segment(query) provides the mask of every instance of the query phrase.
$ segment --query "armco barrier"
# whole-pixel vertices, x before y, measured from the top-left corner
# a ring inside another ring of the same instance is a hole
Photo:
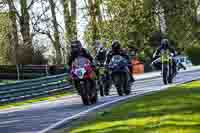
[[[0,65],[0,79],[5,80],[17,80],[32,79],[46,76],[51,75],[56,75],[64,73],[68,72],[67,71],[67,67],[66,69],[65,65],[32,65]]]
[[[20,82],[14,83],[16,84],[0,85],[0,103],[3,103],[10,102],[18,100],[27,99],[43,95],[49,94],[55,92],[60,91],[71,88],[71,85],[68,80],[68,74],[65,73],[60,75],[52,76],[36,79]]]

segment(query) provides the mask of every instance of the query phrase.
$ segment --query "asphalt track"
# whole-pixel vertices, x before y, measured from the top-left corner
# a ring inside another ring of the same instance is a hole
[[[53,102],[44,102],[32,105],[28,107],[24,107],[24,109],[18,109],[6,111],[0,111],[0,133],[44,133],[54,127],[64,122],[66,122],[73,118],[78,117],[85,113],[87,113],[95,109],[97,109],[113,103],[118,102],[122,100],[126,100],[128,98],[140,95],[154,91],[158,91],[164,89],[168,87],[163,85],[161,77],[155,76],[148,78],[146,78],[143,80],[136,81],[132,87],[132,94],[129,96],[120,97],[116,95],[116,90],[114,89],[111,90],[111,96],[105,97],[100,97],[98,104],[90,106],[84,106],[81,101],[80,97],[76,95],[66,97],[60,100]],[[193,80],[200,79],[200,69],[183,72],[178,74],[174,81],[175,84],[179,84]]]

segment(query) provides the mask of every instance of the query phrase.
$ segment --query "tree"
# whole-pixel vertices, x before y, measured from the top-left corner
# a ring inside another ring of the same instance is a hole
[[[59,31],[58,26],[59,28],[59,24],[58,24],[55,10],[56,8],[54,0],[49,0],[49,2],[51,10],[52,20],[54,31],[54,39],[53,44],[56,51],[56,59],[57,63],[56,61],[57,64],[61,64],[62,60],[61,47],[60,42]]]
[[[18,56],[17,52],[18,54],[19,41],[17,27],[18,27],[17,24],[17,14],[16,16],[17,12],[16,14],[17,11],[14,5],[14,4],[13,0],[7,0],[6,3],[8,4],[9,10],[10,27],[9,42],[10,40],[10,58],[12,63],[14,64],[18,64]]]
[[[29,6],[27,3],[27,0],[19,0],[19,4],[17,1],[16,3],[20,5],[20,9],[19,12],[16,8],[13,0],[6,0],[4,1],[8,4],[9,10],[9,17],[11,21],[10,41],[11,45],[11,54],[12,52],[11,58],[13,63],[16,64],[21,63],[17,61],[18,54],[18,50],[20,46],[19,42],[20,42],[19,34],[18,33],[18,29],[20,29],[20,31],[22,39],[22,44],[25,49],[24,48],[24,53],[28,54],[27,55],[27,58],[29,58],[26,63],[31,64],[32,60],[33,49],[32,42],[32,35],[30,29],[30,19],[29,10],[33,4],[35,0],[32,0]],[[24,59],[24,56],[21,57],[21,61],[23,57]],[[20,23],[17,23],[18,22]]]
[[[76,40],[77,38],[77,22],[76,24],[77,18],[77,4],[76,2],[78,1],[74,0],[62,0],[62,2],[64,10],[64,14],[65,26],[66,36],[67,42],[70,42],[72,40]]]
[[[150,34],[157,30],[155,24],[154,15],[152,11],[152,3],[149,4],[149,1],[145,0],[146,1],[124,0],[125,1],[119,0],[107,0],[105,1],[101,0],[100,2],[96,1],[98,4],[95,9],[91,8],[90,10],[92,10],[90,14],[89,14],[91,17],[87,32],[86,31],[86,36],[89,41],[89,38],[97,38],[105,40],[121,40],[125,47],[128,43],[128,40],[132,40],[136,43],[132,44],[141,47],[148,41]],[[102,16],[106,16],[101,22],[97,19],[99,15]],[[100,35],[95,35],[99,37],[93,37],[96,31]],[[102,14],[102,9],[102,5],[104,8],[104,14]],[[100,9],[100,14],[99,12]],[[95,13],[93,12],[96,11]]]
[[[10,63],[9,56],[9,45],[10,47],[9,38],[9,14],[7,13],[0,13],[0,54],[1,52],[0,59],[0,64],[8,64]]]

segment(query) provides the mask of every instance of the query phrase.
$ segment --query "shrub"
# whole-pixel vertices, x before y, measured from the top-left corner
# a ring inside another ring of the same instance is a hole
[[[200,65],[200,58],[199,60],[200,56],[200,46],[193,46],[189,48],[186,50],[186,52],[187,54],[194,65]]]

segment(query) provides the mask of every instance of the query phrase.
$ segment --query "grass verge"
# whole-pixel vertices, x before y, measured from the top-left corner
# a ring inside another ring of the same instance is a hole
[[[60,130],[55,133],[63,133],[67,132],[74,133],[199,133],[200,131],[200,81],[187,84],[168,89],[168,90],[152,94],[147,95],[133,100],[133,99],[115,106],[113,108],[91,114],[89,117],[80,119],[76,124],[72,124],[72,128],[68,128]]]
[[[5,85],[13,83],[16,83],[18,81],[14,80],[0,80],[0,85]]]
[[[76,93],[76,91],[72,89],[70,90],[68,90],[57,93],[52,94],[49,96],[45,96],[37,98],[35,98],[28,100],[20,101],[12,103],[4,104],[5,105],[0,105],[0,110],[10,109],[10,108],[23,106],[32,104],[41,102],[46,101],[54,101],[64,98],[64,97],[72,95]]]

